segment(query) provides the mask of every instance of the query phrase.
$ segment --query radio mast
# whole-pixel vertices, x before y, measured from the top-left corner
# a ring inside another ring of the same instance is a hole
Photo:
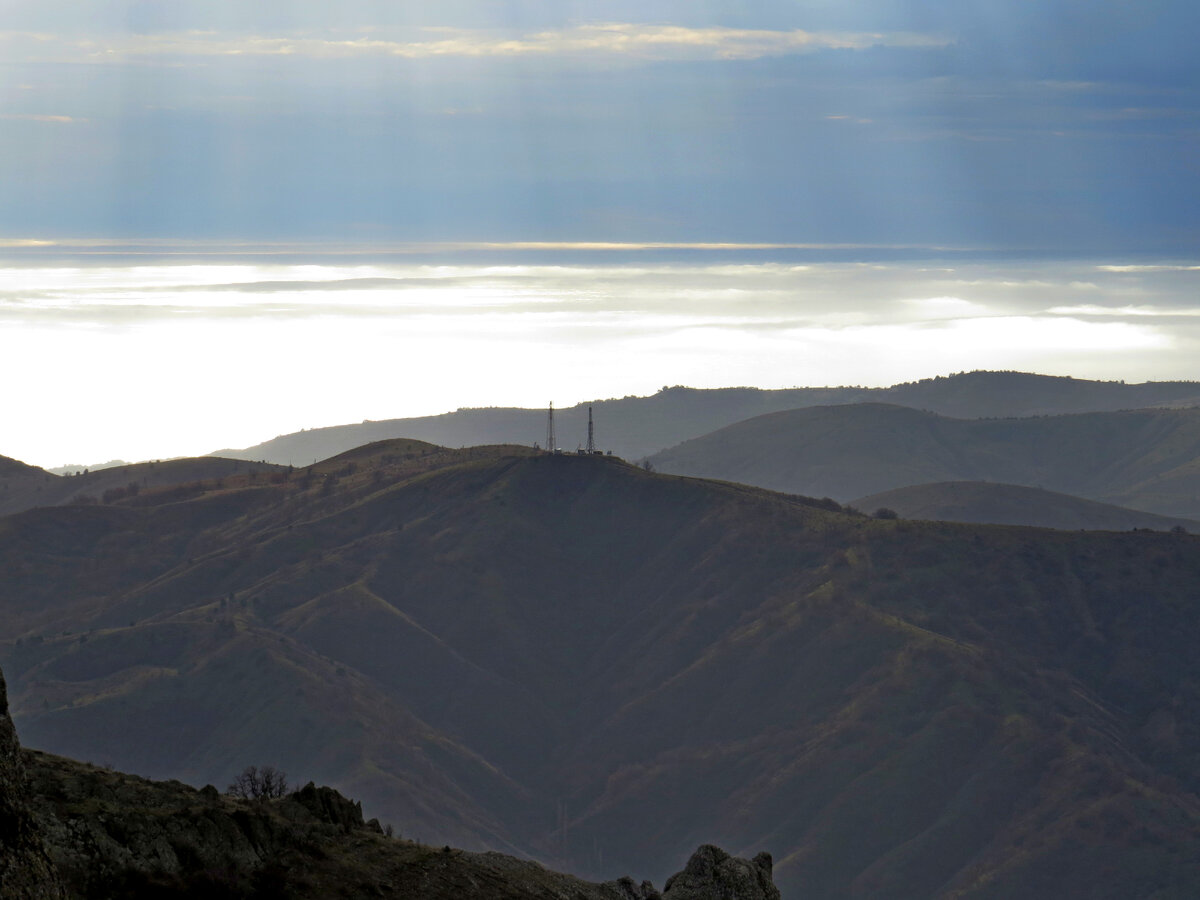
[[[555,453],[556,445],[554,422],[554,410],[552,401],[549,406],[547,425],[547,429],[546,450],[551,453]]]
[[[596,450],[594,440],[594,429],[592,415],[592,407],[589,405],[588,412],[588,422],[587,443],[586,452],[589,454],[595,454]]]

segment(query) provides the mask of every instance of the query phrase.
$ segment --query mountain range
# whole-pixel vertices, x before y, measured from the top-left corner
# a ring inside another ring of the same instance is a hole
[[[972,372],[879,388],[836,387],[765,390],[751,388],[697,389],[665,386],[652,396],[591,401],[555,411],[557,443],[567,451],[586,444],[588,407],[593,407],[598,444],[629,460],[636,460],[731,424],[763,414],[806,407],[874,402],[906,406],[961,418],[1013,417],[1158,407],[1200,406],[1200,382],[1172,382],[1129,384],[1009,372]],[[308,465],[367,443],[388,438],[411,438],[451,447],[509,443],[528,446],[546,441],[547,409],[488,408],[466,409],[435,416],[367,422],[313,429],[280,436],[248,448],[219,450],[212,455],[295,465]]]
[[[14,718],[28,745],[148,775],[223,784],[249,763],[269,763],[363,799],[369,812],[426,841],[527,854],[594,879],[632,871],[664,878],[663,864],[712,841],[743,855],[769,850],[785,897],[1063,897],[1187,896],[1200,880],[1200,664],[1196,657],[1200,538],[1178,533],[1093,533],[867,518],[831,501],[645,471],[614,458],[547,454],[513,446],[449,450],[414,441],[385,441],[269,478],[245,470],[192,484],[185,496],[166,484],[102,503],[35,508],[0,519],[0,662],[9,678]],[[1151,477],[1170,461],[1172,438],[1156,463],[1136,463]]]

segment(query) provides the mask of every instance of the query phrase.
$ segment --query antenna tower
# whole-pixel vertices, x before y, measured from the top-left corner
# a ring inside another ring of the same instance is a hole
[[[556,448],[556,444],[554,424],[554,411],[553,404],[551,401],[549,408],[547,426],[547,435],[546,448],[548,452],[553,453]]]
[[[592,407],[589,405],[588,412],[588,428],[587,445],[586,450],[588,454],[595,454],[594,429],[592,415]]]

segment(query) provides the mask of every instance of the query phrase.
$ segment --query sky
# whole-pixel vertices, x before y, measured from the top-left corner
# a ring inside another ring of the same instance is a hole
[[[491,404],[538,406],[652,391],[663,384],[881,384],[982,367],[1131,380],[1195,378],[1200,228],[1200,5],[1180,0],[965,0],[552,2],[325,0],[0,0],[0,379],[22,387],[0,399],[0,453],[43,465],[203,453],[306,427]]]

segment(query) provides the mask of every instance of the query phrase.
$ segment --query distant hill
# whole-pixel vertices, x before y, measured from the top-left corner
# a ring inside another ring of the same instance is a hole
[[[0,515],[6,515],[41,506],[111,502],[140,492],[187,485],[195,482],[221,478],[249,481],[285,471],[287,467],[216,457],[188,458],[120,465],[70,476],[60,476],[0,456]]]
[[[1200,382],[1151,382],[1132,384],[1015,372],[975,371],[896,385],[866,399],[923,409],[956,418],[1003,418],[1111,411],[1157,407],[1200,407]]]
[[[946,481],[990,481],[1035,487],[1173,517],[1200,518],[1200,409],[1144,410],[991,420],[962,420],[893,405],[856,404],[795,410],[756,417],[684,443],[649,458],[652,465],[662,471],[741,482],[792,493],[831,497],[841,502],[902,487]]]
[[[812,406],[869,402],[887,402],[965,418],[1026,416],[1167,406],[1183,407],[1200,405],[1200,382],[1173,382],[1134,384],[1094,381],[1011,372],[972,372],[902,384],[887,388],[834,387],[763,390],[753,388],[697,389],[681,387],[664,388],[654,396],[592,401],[599,445],[633,461],[741,420],[772,412]],[[213,455],[303,466],[372,441],[401,437],[452,447],[498,444],[531,445],[546,442],[546,409],[489,408],[469,409],[427,417],[376,421],[314,429],[281,436],[243,450],[223,449]],[[587,402],[555,412],[559,446],[569,451],[586,442]]]
[[[1023,486],[985,482],[942,482],[901,488],[856,499],[851,505],[866,512],[887,508],[906,518],[978,523],[1022,525],[1052,528],[1125,531],[1138,528],[1166,531],[1177,528],[1200,533],[1200,521],[1159,516],[1063,494]]]
[[[1126,898],[1153,886],[1163,896],[1187,896],[1200,879],[1200,656],[1200,538],[1184,534],[1087,532],[871,519],[819,502],[737,485],[648,473],[623,461],[500,447],[460,451],[387,441],[257,484],[208,481],[189,498],[144,493],[102,505],[41,508],[0,519],[0,652],[18,728],[28,745],[158,777],[224,785],[248,763],[279,765],[295,779],[329,783],[424,842],[520,852],[599,881],[631,871],[660,880],[698,844],[714,840],[742,857],[766,849],[787,897]]]
[[[115,459],[102,463],[96,463],[88,465],[80,464],[68,464],[61,466],[50,468],[46,470],[57,475],[73,475],[81,473],[85,471],[98,471],[104,469],[130,465],[126,460]]]

